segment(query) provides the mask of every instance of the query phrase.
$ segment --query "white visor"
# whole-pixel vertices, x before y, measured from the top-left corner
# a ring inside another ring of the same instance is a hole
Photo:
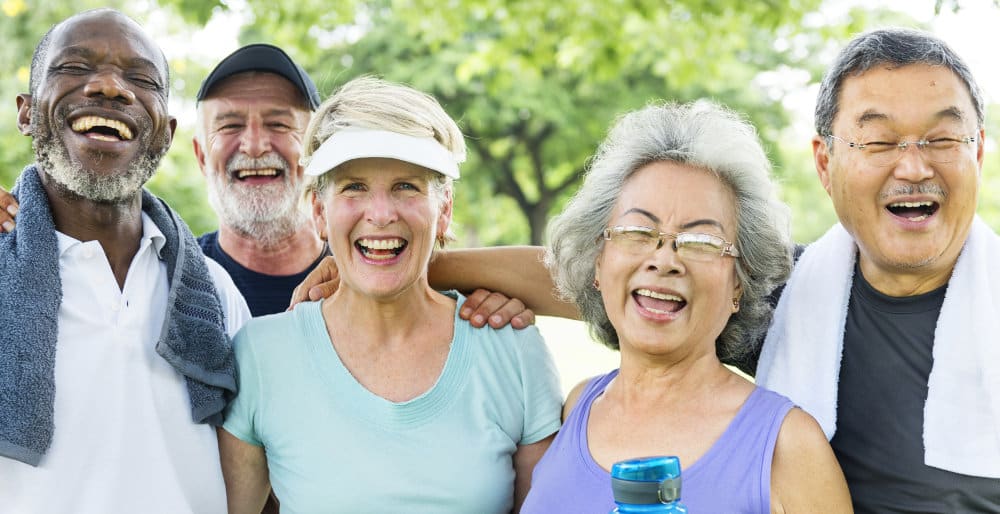
[[[390,158],[418,165],[435,171],[453,179],[459,179],[459,168],[454,156],[433,137],[415,137],[390,131],[358,128],[351,128],[336,132],[325,141],[320,146],[312,155],[304,173],[308,176],[319,176],[350,160],[375,157]]]

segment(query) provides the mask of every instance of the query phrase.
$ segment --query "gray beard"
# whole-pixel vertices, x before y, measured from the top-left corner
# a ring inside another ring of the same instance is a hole
[[[220,225],[228,227],[243,236],[253,239],[265,247],[273,247],[292,236],[303,224],[307,223],[307,217],[299,208],[300,191],[289,182],[286,174],[284,181],[261,186],[243,186],[229,177],[228,173],[208,171],[208,201],[218,216]]]
[[[131,200],[141,189],[144,184],[152,177],[169,146],[169,133],[165,130],[161,134],[149,136],[144,150],[138,158],[129,163],[128,168],[122,173],[98,177],[84,168],[81,162],[71,157],[61,136],[49,122],[48,118],[32,105],[32,145],[37,162],[50,178],[68,191],[85,199],[100,203],[123,203]],[[151,134],[151,126],[141,119],[138,134]],[[56,111],[56,126],[64,126],[67,118],[62,111]]]

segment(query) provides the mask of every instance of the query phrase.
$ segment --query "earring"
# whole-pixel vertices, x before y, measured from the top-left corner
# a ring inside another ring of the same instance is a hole
[[[732,299],[733,311],[734,313],[739,311],[739,301],[740,301],[739,297],[735,297]]]
[[[600,290],[600,284],[598,279],[596,277],[593,281],[593,286],[596,290]]]

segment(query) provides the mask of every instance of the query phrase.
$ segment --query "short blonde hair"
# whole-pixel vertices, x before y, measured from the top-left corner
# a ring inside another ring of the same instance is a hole
[[[303,167],[307,166],[314,152],[332,135],[342,130],[353,128],[363,128],[388,131],[416,137],[433,137],[451,153],[456,162],[465,161],[466,147],[463,136],[457,124],[444,110],[438,101],[432,96],[405,85],[367,76],[363,76],[345,83],[316,109],[305,132],[305,146],[301,160]],[[452,193],[452,179],[436,172],[432,172],[430,183],[435,196],[440,202]],[[307,194],[321,194],[329,184],[332,174],[326,173],[310,179],[306,189]],[[444,238],[438,241],[442,248],[446,240],[455,240],[450,228]]]

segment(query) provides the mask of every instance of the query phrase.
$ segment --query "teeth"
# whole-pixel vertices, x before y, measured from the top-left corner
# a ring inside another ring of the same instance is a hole
[[[362,247],[373,250],[391,250],[399,248],[403,246],[403,240],[399,239],[381,239],[377,240],[363,239],[358,242]]]
[[[889,205],[890,207],[897,208],[911,208],[930,207],[934,204],[931,202],[897,202]]]
[[[85,116],[74,121],[71,126],[72,130],[79,133],[86,132],[96,126],[103,126],[115,130],[123,140],[131,140],[133,136],[130,129],[122,122],[97,116]],[[96,139],[108,140],[102,136]]]
[[[681,297],[674,295],[655,292],[647,289],[640,289],[635,292],[639,295],[661,300],[680,302],[684,301]]]
[[[239,170],[237,173],[237,178],[242,179],[251,176],[277,176],[278,172],[276,169],[272,168],[266,169],[259,169]]]

